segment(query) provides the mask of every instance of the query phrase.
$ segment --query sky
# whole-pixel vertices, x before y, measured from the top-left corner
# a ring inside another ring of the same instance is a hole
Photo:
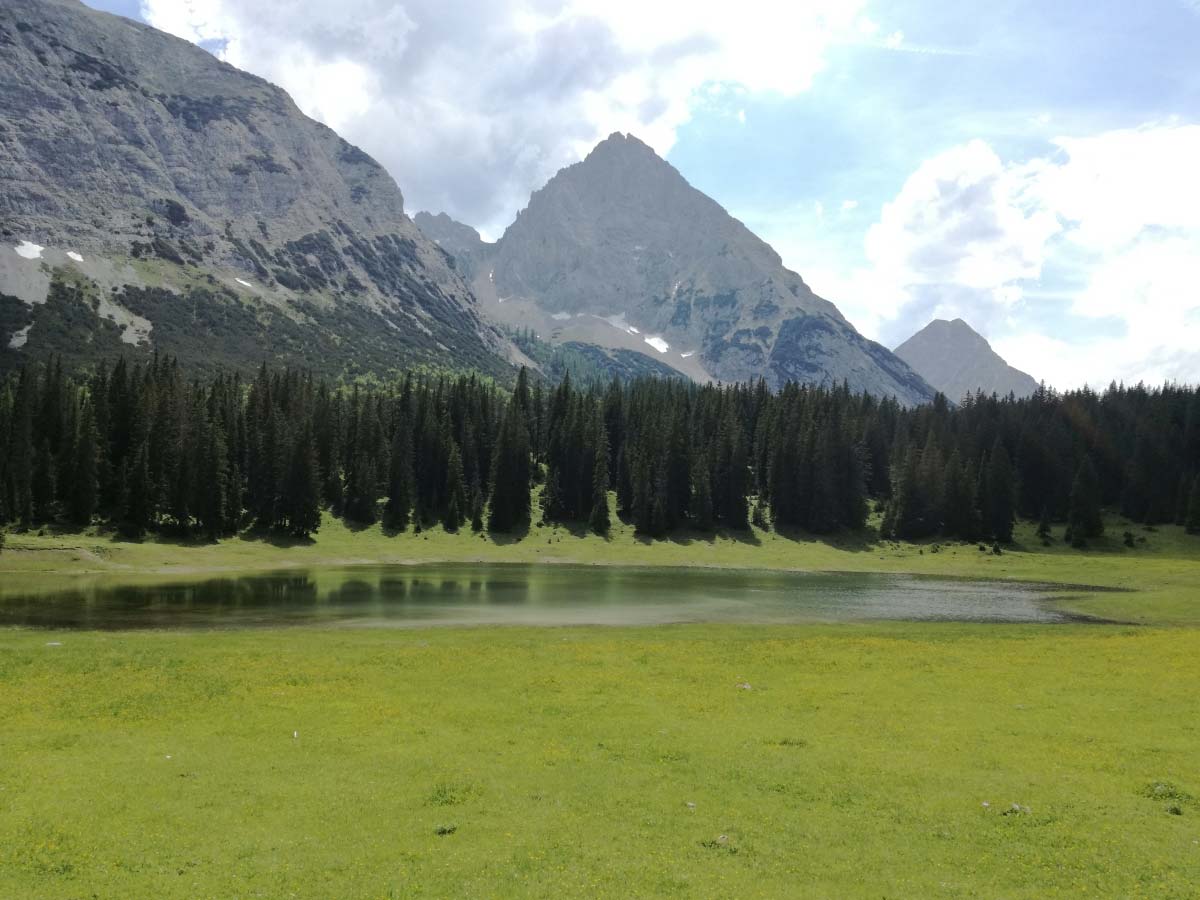
[[[409,210],[444,211],[496,239],[538,186],[615,130],[636,134],[775,248],[784,261],[868,336],[894,347],[934,318],[964,318],[1011,363],[1059,388],[1126,382],[1200,381],[1200,68],[1200,0],[1008,0],[956,4],[935,0],[739,0],[263,0],[88,0],[90,5],[144,20],[286,88],[300,107],[376,157],[399,181]]]

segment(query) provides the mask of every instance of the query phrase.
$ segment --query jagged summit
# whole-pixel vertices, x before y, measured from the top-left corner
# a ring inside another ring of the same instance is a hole
[[[786,269],[775,251],[708,196],[692,187],[677,169],[634,136],[617,133],[604,140],[581,161],[561,170],[533,195],[496,244],[446,249],[469,259],[485,313],[507,323],[533,326],[560,338],[642,350],[696,378],[738,382],[763,376],[775,387],[789,381],[825,384],[849,383],[852,388],[916,403],[932,398],[933,390],[890,351],[862,337],[832,304],[814,294],[799,275]],[[430,223],[430,234],[445,233],[444,227]]]
[[[953,320],[936,319],[895,349],[895,353],[931,384],[954,402],[982,390],[986,394],[1029,396],[1038,389],[1038,383],[1033,377],[1009,365],[991,347],[988,341],[960,317]]]

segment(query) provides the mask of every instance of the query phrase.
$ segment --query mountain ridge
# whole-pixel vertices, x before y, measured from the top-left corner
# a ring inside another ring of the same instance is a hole
[[[197,46],[139,23],[91,9],[74,0],[7,0],[0,9],[0,77],[7,101],[0,109],[0,157],[7,175],[0,203],[0,366],[10,367],[53,351],[80,362],[115,352],[165,351],[202,366],[218,363],[245,369],[267,359],[333,370],[387,370],[402,365],[464,362],[499,374],[516,352],[495,328],[479,318],[474,297],[448,257],[406,217],[402,192],[382,166],[325,126],[304,116],[284,90],[221,61]]]
[[[890,351],[860,335],[833,304],[813,293],[800,275],[785,268],[778,253],[636,137],[614,132],[582,160],[563,169],[537,190],[494,245],[474,241],[464,227],[445,217],[419,216],[417,220],[473,273],[473,286],[484,314],[508,325],[531,326],[557,340],[574,340],[630,349],[653,355],[698,380],[745,381],[764,376],[773,388],[790,381],[830,385],[839,383],[911,404],[930,400],[935,391]]]
[[[989,342],[960,317],[953,320],[935,319],[895,349],[895,354],[906,362],[932,385],[954,402],[978,392],[1006,396],[1011,393],[1019,398],[1029,396],[1038,390],[1039,384],[1033,377],[1011,366],[992,349]]]

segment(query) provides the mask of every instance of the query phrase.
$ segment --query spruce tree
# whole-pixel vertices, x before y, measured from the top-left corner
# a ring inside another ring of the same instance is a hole
[[[73,484],[70,494],[69,503],[72,521],[79,526],[89,526],[96,511],[99,491],[98,475],[100,452],[92,403],[85,403],[81,414],[74,446],[74,465],[71,474]]]
[[[941,501],[942,511],[941,516],[943,536],[969,541],[974,538],[974,492],[959,452],[957,448],[951,455],[945,467],[942,480]]]
[[[485,504],[483,491],[476,477],[471,487],[469,499],[471,519],[471,528],[473,532],[478,533],[484,529],[484,520]]]
[[[1186,530],[1190,534],[1200,534],[1200,475],[1197,475],[1193,480],[1185,523]]]
[[[54,516],[54,509],[57,492],[55,458],[48,438],[44,438],[36,455],[33,479],[33,502],[35,518],[39,521],[50,521]]]
[[[721,487],[723,496],[722,509],[727,527],[737,530],[744,530],[748,528],[748,455],[741,429],[730,414],[729,418],[730,424],[727,434],[732,433],[728,440],[728,454],[725,458],[724,482]]]
[[[1016,495],[1014,477],[1009,455],[1003,444],[997,441],[989,462],[987,487],[988,495],[989,524],[992,537],[998,542],[1007,543],[1012,542],[1015,519],[1014,505]]]
[[[1048,546],[1051,541],[1051,524],[1048,506],[1043,506],[1036,533],[1038,537],[1042,540],[1043,544]]]
[[[841,524],[841,506],[838,488],[840,478],[838,454],[834,445],[835,439],[830,426],[827,422],[819,430],[812,459],[812,492],[807,525],[808,530],[817,534],[826,534],[837,530]]]
[[[412,436],[407,416],[404,416],[395,430],[391,446],[387,502],[385,508],[385,522],[389,528],[402,531],[408,527],[413,506],[414,492],[414,485]]]
[[[592,506],[589,518],[589,525],[596,534],[607,535],[611,525],[610,521],[608,492],[609,486],[608,471],[609,449],[604,417],[597,416],[594,432],[593,447],[591,498]]]
[[[135,538],[141,538],[154,522],[154,487],[152,483],[149,462],[148,444],[144,440],[138,447],[126,466],[125,483],[125,496],[121,518],[122,530],[128,535]]]
[[[446,507],[442,520],[445,530],[449,532],[457,532],[464,520],[467,509],[467,503],[463,477],[461,454],[457,445],[451,440],[451,448],[446,470],[445,498],[447,498]]]
[[[196,508],[198,523],[204,534],[209,538],[215,540],[223,533],[236,527],[237,516],[230,495],[230,482],[228,470],[228,450],[222,426],[218,420],[210,422],[205,432],[201,468],[200,489]]]
[[[374,460],[365,444],[360,444],[353,451],[353,462],[348,473],[344,499],[346,517],[355,522],[366,525],[374,523],[377,517],[377,480]]]
[[[321,490],[318,464],[311,429],[305,428],[293,446],[286,482],[286,496],[282,502],[287,511],[286,524],[289,533],[296,537],[307,537],[319,530],[321,514],[320,508]]]
[[[1075,547],[1084,547],[1088,539],[1098,537],[1103,534],[1104,528],[1101,510],[1101,496],[1099,479],[1090,456],[1085,456],[1078,468],[1072,485],[1069,503],[1067,537]]]
[[[519,398],[514,395],[508,405],[493,453],[492,490],[488,524],[491,531],[510,532],[529,521],[530,512],[531,468],[530,437]]]
[[[705,532],[712,530],[715,524],[711,475],[706,455],[701,453],[692,465],[692,486],[689,516],[692,527]]]

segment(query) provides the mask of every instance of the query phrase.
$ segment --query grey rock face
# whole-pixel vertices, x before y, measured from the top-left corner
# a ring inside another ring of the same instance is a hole
[[[32,308],[47,299],[47,282],[63,265],[121,308],[126,289],[162,289],[190,297],[200,284],[209,303],[288,326],[290,349],[272,352],[294,363],[327,362],[330,352],[350,362],[359,344],[369,348],[367,367],[434,360],[500,368],[504,342],[476,314],[474,298],[446,255],[404,216],[402,195],[393,180],[374,160],[298,110],[286,93],[188,43],[143,25],[89,9],[76,0],[0,0],[0,293],[18,297]],[[157,295],[145,312],[151,326],[138,344],[204,357],[204,343],[222,339],[219,325],[171,343],[166,300]],[[29,260],[13,252],[25,240],[47,248],[43,256]],[[34,321],[24,352],[37,348],[45,330]]]
[[[1032,395],[1040,386],[1031,376],[1008,365],[990,346],[986,340],[961,319],[951,321],[936,319],[895,349],[895,354],[950,400],[956,402],[979,391],[1006,397],[1010,393],[1020,398]]]
[[[423,233],[454,258],[456,269],[469,281],[478,269],[478,262],[486,256],[491,246],[485,242],[474,228],[456,221],[444,213],[433,214],[422,211],[416,213],[413,218],[414,223]]]
[[[815,295],[798,275],[786,269],[777,253],[707,196],[690,186],[681,174],[635,137],[615,134],[597,146],[584,161],[562,170],[537,192],[496,245],[474,245],[459,227],[452,230],[443,221],[429,226],[450,252],[472,259],[476,288],[486,310],[507,310],[529,301],[554,318],[573,321],[585,317],[616,322],[623,330],[666,343],[662,358],[678,363],[695,355],[709,376],[725,382],[765,377],[773,387],[790,380],[829,385],[847,381],[852,389],[896,397],[906,404],[921,403],[934,396],[931,388],[888,350],[862,337],[829,302]],[[496,306],[487,304],[488,288],[494,289]]]

